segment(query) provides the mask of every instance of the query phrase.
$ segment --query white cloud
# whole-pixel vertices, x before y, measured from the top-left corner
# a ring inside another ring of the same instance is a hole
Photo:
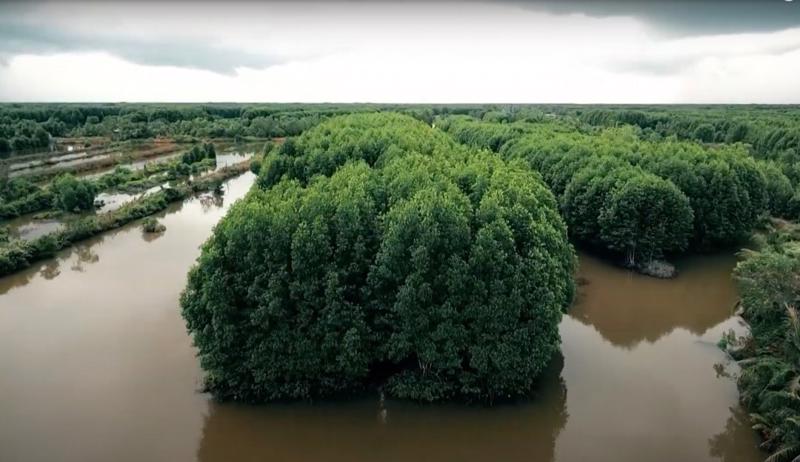
[[[469,4],[419,4],[410,9],[400,4],[279,5],[259,4],[226,10],[215,4],[201,4],[191,10],[132,10],[112,27],[103,27],[103,18],[121,14],[119,3],[105,6],[87,6],[69,17],[53,8],[20,15],[23,22],[48,21],[68,34],[88,34],[141,43],[157,52],[159,43],[187,40],[253,55],[278,56],[282,60],[263,69],[239,66],[231,76],[184,67],[132,64],[108,52],[61,52],[49,55],[17,54],[0,67],[0,99],[18,101],[260,101],[339,102],[362,101],[387,102],[566,102],[589,103],[751,102],[800,103],[800,87],[794,81],[798,74],[800,29],[771,33],[665,39],[644,21],[626,17],[593,18],[582,15],[553,15],[509,5]]]

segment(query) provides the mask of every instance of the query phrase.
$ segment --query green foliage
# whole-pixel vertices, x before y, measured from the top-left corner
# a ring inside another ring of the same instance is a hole
[[[53,202],[53,197],[51,193],[22,178],[0,179],[0,218],[13,218],[28,213],[37,212],[51,207]]]
[[[250,162],[250,171],[256,175],[260,173],[263,161],[264,160],[260,157],[255,157],[257,158],[253,158]]]
[[[633,265],[640,261],[646,262],[663,257],[665,253],[678,253],[686,249],[692,229],[693,214],[687,198],[673,183],[650,174],[642,173],[628,175],[627,171],[618,173],[618,179],[599,214],[598,220],[601,240],[607,248],[624,254],[628,263]]]
[[[68,247],[73,243],[119,227],[138,219],[148,216],[165,209],[170,203],[183,199],[197,192],[215,190],[223,179],[242,174],[245,170],[240,166],[221,170],[189,184],[180,185],[174,188],[166,188],[128,203],[114,211],[99,215],[89,215],[81,216],[67,222],[61,230],[40,237],[31,241],[17,239],[0,245],[0,276],[5,276],[29,266],[35,261],[52,256],[56,251]]]
[[[742,372],[738,381],[742,401],[752,414],[753,428],[763,436],[762,447],[772,453],[768,461],[791,460],[800,456],[800,317],[797,310],[800,299],[800,255],[797,241],[782,238],[785,231],[778,231],[767,240],[771,244],[757,252],[750,252],[745,260],[737,265],[735,272],[742,297],[743,315],[751,327],[751,338],[745,343],[745,347],[734,351],[742,366]]]
[[[53,195],[54,206],[59,209],[67,212],[84,211],[93,209],[96,192],[95,185],[88,181],[78,179],[70,173],[60,175],[54,180],[50,188]]]
[[[40,190],[37,186],[23,178],[6,178],[4,179],[0,179],[0,198],[4,202],[10,202],[21,199]]]
[[[264,174],[259,177],[259,185],[265,188],[274,185],[284,177],[298,180],[305,185],[315,174],[329,176],[348,161],[363,159],[369,166],[382,167],[395,157],[404,155],[409,151],[427,155],[443,150],[455,147],[455,143],[445,134],[432,130],[425,124],[395,113],[381,113],[379,114],[357,114],[346,117],[334,118],[296,138],[287,139],[277,151],[273,151],[265,157],[263,166]]]
[[[208,159],[215,159],[216,155],[215,146],[211,143],[205,143],[202,145],[195,145],[188,151],[181,156],[181,163],[189,165]]]
[[[166,226],[161,223],[154,217],[150,217],[143,220],[142,224],[142,228],[145,233],[160,233],[166,230]]]
[[[120,186],[135,180],[140,179],[142,174],[149,174],[149,172],[143,170],[138,172],[122,166],[117,166],[112,172],[101,176],[95,181],[95,185],[98,191],[101,191]]]
[[[671,140],[647,141],[635,130],[629,127],[602,130],[575,126],[570,122],[561,121],[541,123],[488,124],[461,117],[449,120],[442,125],[459,140],[474,146],[492,148],[508,159],[523,159],[539,172],[560,200],[571,234],[580,241],[607,250],[620,252],[620,246],[601,242],[599,213],[606,200],[616,200],[609,195],[616,182],[615,177],[653,175],[673,184],[688,201],[692,214],[687,214],[681,197],[675,195],[675,189],[662,185],[663,192],[674,197],[655,207],[669,205],[681,210],[665,211],[665,218],[680,218],[675,229],[667,231],[673,237],[664,241],[664,235],[640,238],[661,243],[659,248],[652,249],[653,255],[675,252],[690,247],[696,250],[710,250],[733,245],[747,237],[769,205],[773,189],[767,190],[767,178],[760,165],[738,146],[705,147],[696,143]],[[682,243],[686,216],[691,216],[692,229],[689,235],[689,247]],[[582,191],[577,206],[571,203],[576,197],[566,196],[572,182],[579,182],[571,188]],[[640,229],[658,233],[662,225],[654,224]],[[643,116],[639,113],[629,113],[630,120],[638,120]],[[776,204],[784,199],[776,192]],[[496,149],[497,139],[506,140]],[[612,231],[606,237],[620,234]],[[649,195],[655,201],[656,195]]]
[[[781,170],[778,165],[772,162],[764,162],[760,164],[761,170],[764,174],[766,182],[767,194],[769,203],[768,207],[770,212],[773,216],[787,218],[800,217],[800,210],[795,207],[792,201],[795,194],[794,189],[789,179]]]
[[[255,188],[222,219],[190,274],[181,302],[184,318],[198,348],[209,389],[219,398],[249,401],[317,398],[353,392],[377,381],[393,396],[423,401],[458,399],[487,401],[525,395],[559,346],[559,318],[572,297],[575,258],[551,194],[523,164],[507,164],[492,154],[469,151],[423,123],[393,113],[332,118],[268,155]]]

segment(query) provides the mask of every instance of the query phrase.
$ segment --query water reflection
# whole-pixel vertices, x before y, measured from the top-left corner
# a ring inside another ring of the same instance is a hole
[[[50,281],[61,274],[59,261],[54,259],[46,262],[42,264],[39,274],[44,278]]]
[[[198,199],[200,202],[203,212],[207,213],[213,209],[222,207],[224,200],[224,193],[210,193],[201,195]]]
[[[74,272],[84,272],[87,265],[97,263],[99,259],[99,255],[95,253],[94,248],[100,245],[106,237],[115,235],[119,230],[115,230],[87,240],[61,251],[53,258],[36,263],[30,267],[18,272],[0,279],[0,295],[4,295],[13,289],[25,287],[39,275],[46,281],[54,280],[62,275],[62,264],[67,266]]]
[[[85,271],[86,265],[97,263],[99,260],[99,255],[92,250],[92,247],[98,245],[103,242],[104,236],[100,236],[89,244],[78,244],[73,247],[72,252],[76,257],[70,267],[71,270],[81,272]]]
[[[146,242],[152,242],[162,237],[166,232],[167,231],[154,232],[150,232],[142,231],[142,239]]]
[[[13,239],[32,240],[36,239],[42,236],[60,230],[64,225],[61,220],[50,218],[38,218],[38,214],[27,214],[3,222],[3,226],[7,226],[9,237]]]
[[[386,461],[550,461],[555,459],[555,442],[568,420],[566,404],[567,390],[561,375],[564,359],[558,354],[537,386],[536,395],[527,403],[490,408],[456,405],[424,406],[388,400],[385,405],[388,414],[384,424],[377,414],[379,410],[377,398],[341,404],[323,403],[296,405],[247,406],[211,403],[205,422],[197,459],[202,462],[235,461],[340,461],[344,462],[377,460]]]
[[[189,267],[198,255],[200,246],[225,211],[225,207],[205,214],[197,199],[190,199],[180,207],[171,208],[162,219],[169,232],[155,242],[143,243],[138,223],[133,223],[95,239],[84,241],[87,250],[60,252],[57,257],[9,277],[0,278],[0,430],[0,461],[36,461],[56,460],[64,462],[123,461],[190,461],[195,458],[207,405],[206,396],[196,393],[200,370],[176,304]],[[244,195],[255,177],[248,173],[226,183],[226,203]],[[39,272],[46,266],[53,275],[56,264],[62,269],[59,275],[49,280]],[[84,271],[63,271],[78,261]]]
[[[748,462],[752,461],[752,447],[758,444],[758,439],[751,427],[751,423],[747,413],[741,406],[737,405],[730,408],[730,415],[726,422],[724,430],[720,433],[710,438],[708,442],[709,448],[709,455],[724,462]]]
[[[578,277],[582,283],[579,287],[577,303],[570,311],[570,315],[584,324],[591,325],[606,339],[615,345],[631,348],[643,341],[652,343],[677,328],[683,328],[697,335],[701,335],[714,326],[733,315],[733,308],[738,296],[729,276],[736,261],[734,255],[721,255],[686,258],[678,262],[679,277],[669,280],[662,280],[641,275],[606,264],[594,257],[582,253]]]
[[[476,460],[585,462],[694,461],[758,462],[764,459],[738,405],[738,392],[728,372],[732,366],[715,344],[725,330],[742,327],[729,311],[735,296],[729,276],[734,257],[714,257],[685,261],[677,281],[662,281],[638,277],[582,255],[581,272],[588,283],[580,288],[581,297],[561,323],[562,352],[545,375],[529,403],[491,408],[458,406],[420,406],[388,400],[384,424],[376,396],[348,403],[301,405],[241,406],[215,403],[196,391],[202,375],[177,304],[188,270],[214,226],[234,200],[243,197],[255,178],[248,173],[226,184],[221,207],[196,198],[174,205],[158,216],[168,232],[147,243],[137,222],[85,242],[29,269],[0,280],[0,460],[119,461],[315,460],[462,461]]]

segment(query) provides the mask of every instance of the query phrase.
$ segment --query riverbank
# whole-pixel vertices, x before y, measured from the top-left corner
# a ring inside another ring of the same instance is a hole
[[[732,333],[723,337],[722,345],[743,367],[738,382],[742,402],[751,414],[752,426],[762,437],[761,447],[772,454],[768,461],[797,460],[800,456],[800,313],[800,225],[774,219],[768,231],[756,236],[756,250],[742,251],[744,258],[736,267],[734,273],[741,292],[741,314],[750,326],[750,334],[741,338]]]
[[[137,221],[92,238],[0,281],[0,388],[5,392],[0,404],[0,459],[81,462],[89,460],[222,462],[228,460],[329,460],[333,462],[367,462],[379,455],[389,461],[428,460],[479,462],[487,460],[561,462],[675,462],[763,461],[764,455],[756,450],[757,439],[739,405],[734,380],[717,374],[716,365],[736,368],[715,345],[722,332],[739,325],[730,308],[737,298],[730,276],[735,260],[732,254],[677,259],[680,276],[669,281],[640,276],[581,253],[579,276],[586,281],[560,327],[563,354],[556,356],[528,402],[492,407],[452,405],[425,406],[387,399],[382,408],[376,394],[349,401],[250,406],[221,404],[196,391],[203,376],[178,308],[178,297],[186,282],[186,273],[200,253],[199,248],[232,202],[245,195],[254,177],[247,173],[227,181],[221,201],[212,203],[210,194],[178,201],[156,215],[168,229],[157,237],[143,233]],[[334,438],[337,451],[328,450]]]
[[[166,208],[169,204],[186,198],[199,192],[215,190],[225,180],[249,171],[250,162],[246,161],[222,169],[195,180],[173,187],[166,187],[157,192],[132,201],[113,211],[100,215],[83,217],[67,223],[63,228],[55,232],[46,234],[32,241],[16,240],[12,241],[0,248],[0,276],[7,275],[25,268],[39,260],[53,256],[58,251],[80,241],[126,224],[130,222],[153,214]]]

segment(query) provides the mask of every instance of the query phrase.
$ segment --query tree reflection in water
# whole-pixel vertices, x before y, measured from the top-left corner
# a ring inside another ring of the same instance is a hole
[[[764,460],[768,455],[758,450],[758,439],[751,427],[749,416],[740,405],[731,408],[731,413],[722,432],[710,438],[708,442],[710,455],[724,462],[749,462],[755,460]]]
[[[95,240],[90,244],[79,244],[73,247],[73,253],[76,257],[74,262],[71,267],[71,270],[82,272],[85,270],[85,265],[97,263],[99,261],[99,257],[92,249],[93,246],[102,242],[105,237],[101,236],[96,240]]]
[[[381,419],[378,399],[361,399],[347,402],[304,404],[274,404],[259,406],[211,403],[204,425],[203,436],[198,451],[198,460],[203,462],[236,461],[298,461],[317,460],[351,462],[380,460],[393,461],[451,460],[468,461],[554,461],[555,441],[567,421],[566,388],[561,376],[563,357],[558,353],[537,385],[529,402],[486,407],[455,404],[423,406],[386,399],[384,406],[386,420]]]
[[[53,279],[61,274],[59,260],[57,259],[53,259],[44,263],[40,269],[39,274],[44,278],[48,280],[52,280]]]
[[[663,280],[641,275],[614,266],[593,256],[583,253],[580,259],[578,296],[568,315],[586,325],[592,326],[607,340],[616,346],[631,349],[643,342],[654,343],[677,328],[683,328],[699,336],[733,315],[733,307],[738,298],[730,275],[737,258],[731,254],[684,258],[678,262],[679,275],[674,279]]]
[[[202,208],[203,213],[207,213],[213,209],[222,208],[224,201],[224,195],[220,192],[218,193],[206,194],[199,196],[199,200]]]

